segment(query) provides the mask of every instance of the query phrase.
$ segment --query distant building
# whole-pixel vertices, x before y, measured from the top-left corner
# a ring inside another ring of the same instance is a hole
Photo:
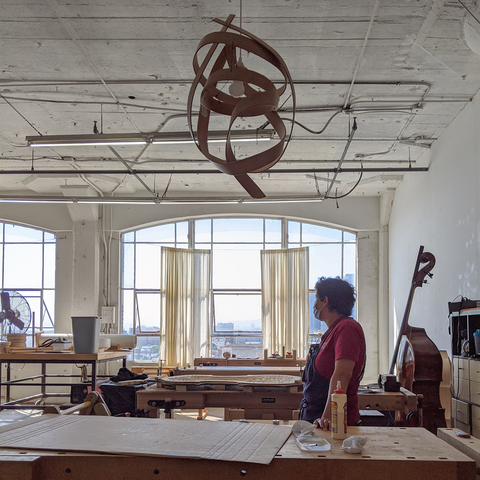
[[[232,322],[228,323],[216,323],[216,331],[232,331],[236,328],[234,328],[234,323]]]

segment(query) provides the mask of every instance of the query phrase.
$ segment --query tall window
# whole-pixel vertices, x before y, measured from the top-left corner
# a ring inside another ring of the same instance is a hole
[[[161,337],[160,338],[161,296],[160,286],[161,280],[161,247],[188,248],[188,241],[189,221],[160,225],[142,229],[122,235],[122,334],[135,334],[137,338],[137,345],[130,359],[140,362],[154,362],[158,361]]]
[[[260,249],[296,248],[308,246],[310,250],[310,312],[315,298],[314,286],[319,276],[340,276],[355,285],[356,255],[356,237],[353,233],[283,218],[202,218],[150,227],[122,235],[123,256],[122,269],[122,292],[123,332],[137,335],[137,347],[134,351],[134,360],[140,362],[157,361],[161,339],[160,332],[160,261],[161,247],[212,249],[213,267],[213,294],[214,314],[210,347],[211,355],[220,357],[226,351],[239,357],[263,357],[261,302]],[[326,328],[323,323],[315,319],[311,312],[309,330],[312,343]]]
[[[20,305],[22,315],[21,320],[28,324],[25,329],[27,334],[32,334],[35,321],[35,331],[53,332],[54,326],[56,246],[56,238],[54,234],[42,230],[6,223],[0,223],[0,268],[1,272],[0,289],[9,293],[11,308],[15,310],[16,306]],[[32,345],[32,339],[30,335],[27,339],[27,345]],[[1,326],[5,327],[7,322],[3,321]]]

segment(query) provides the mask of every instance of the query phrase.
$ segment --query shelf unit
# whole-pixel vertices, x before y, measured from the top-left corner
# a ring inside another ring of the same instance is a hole
[[[452,342],[452,416],[453,426],[480,439],[480,352],[476,352],[473,334],[480,326],[480,308],[474,308],[452,313],[449,318],[449,326]]]

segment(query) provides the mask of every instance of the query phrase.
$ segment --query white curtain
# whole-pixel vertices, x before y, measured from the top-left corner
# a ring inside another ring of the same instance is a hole
[[[162,247],[161,278],[162,300],[162,315],[161,330],[164,340],[160,352],[160,358],[164,358],[166,366],[181,366],[192,365],[195,357],[208,356],[212,306],[211,297],[211,254],[209,250],[178,249]]]
[[[295,348],[299,357],[305,357],[308,349],[309,311],[309,293],[308,289],[309,267],[309,253],[308,248],[300,248],[296,249],[274,250],[261,250],[262,292],[262,307],[264,348],[268,348],[269,354],[276,352],[281,354],[283,345],[286,351],[290,352]]]

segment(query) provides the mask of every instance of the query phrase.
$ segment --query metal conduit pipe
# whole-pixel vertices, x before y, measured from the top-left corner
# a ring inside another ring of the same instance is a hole
[[[84,86],[103,85],[102,81],[96,80],[73,81],[69,80],[58,80],[52,81],[48,80],[26,81],[9,81],[5,80],[0,82],[0,88],[26,86],[24,87],[43,86]],[[192,81],[191,77],[188,79],[169,79],[147,80],[109,80],[108,83],[114,85],[170,85],[168,84],[189,85]],[[423,86],[431,88],[431,83],[423,81],[355,81],[356,85],[386,86],[390,85],[397,86],[407,85],[416,86]],[[310,85],[314,86],[323,85],[350,85],[352,80],[325,80],[321,81],[303,80],[295,80],[293,85]],[[283,84],[284,80],[271,80],[275,84]]]
[[[128,170],[130,174],[134,175],[135,177],[141,184],[151,195],[155,197],[156,195],[149,187],[129,165],[111,146],[107,146],[124,165]]]
[[[344,110],[348,106],[356,79],[365,50],[366,46],[368,42],[373,24],[375,18],[380,4],[380,0],[377,0],[374,7],[370,20],[369,24],[363,43],[361,51],[359,55],[353,76],[350,84],[349,91],[345,97]]]
[[[73,171],[71,170],[59,170],[55,169],[47,170],[0,170],[0,175],[56,175],[75,176],[80,174],[87,175],[132,175],[136,176],[141,175],[198,175],[225,174],[218,170],[161,170],[143,169],[139,170],[130,168],[128,171],[124,170],[96,170],[98,169]],[[303,174],[326,173],[382,173],[391,172],[395,173],[404,172],[425,172],[430,169],[427,167],[384,167],[364,168],[360,167],[354,168],[347,168],[332,167],[328,168],[303,168],[281,169],[273,169],[258,173],[252,173],[252,175],[279,174]]]
[[[357,129],[356,117],[355,119],[354,117],[352,128],[345,147],[340,160],[338,166],[335,170],[335,172],[330,184],[325,194],[325,197],[328,197],[334,185],[336,179],[341,169],[342,164],[351,143],[353,139],[353,137]]]

